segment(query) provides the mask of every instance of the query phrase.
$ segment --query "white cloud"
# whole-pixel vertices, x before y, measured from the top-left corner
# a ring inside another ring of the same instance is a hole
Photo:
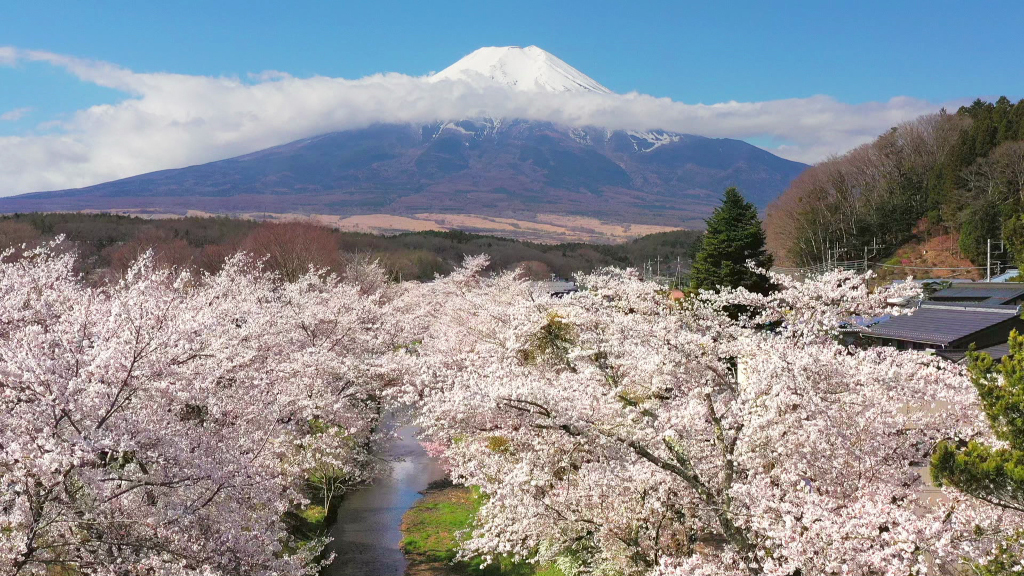
[[[248,73],[247,75],[250,80],[264,82],[269,81],[290,79],[294,77],[286,72],[274,70],[268,70],[257,73]]]
[[[56,133],[0,137],[0,196],[31,191],[79,187],[160,169],[179,167],[226,158],[326,132],[361,127],[376,122],[428,122],[432,120],[484,116],[532,118],[574,125],[592,125],[618,129],[661,129],[717,137],[772,139],[786,144],[771,150],[784,157],[809,162],[851,149],[899,123],[939,109],[939,104],[901,96],[885,102],[846,104],[826,95],[761,102],[733,102],[693,105],[636,93],[622,95],[525,93],[458,82],[426,82],[424,78],[395,74],[378,74],[355,80],[325,77],[296,78],[274,70],[250,75],[248,83],[238,78],[195,76],[168,73],[137,73],[116,65],[45,52],[0,47],[0,65],[14,65],[21,61],[46,62],[63,68],[81,80],[126,92],[122,102],[83,109],[58,122]]]
[[[21,119],[34,110],[32,107],[21,107],[0,114],[0,121],[16,121]]]
[[[13,66],[17,61],[17,51],[12,47],[0,46],[0,65]]]

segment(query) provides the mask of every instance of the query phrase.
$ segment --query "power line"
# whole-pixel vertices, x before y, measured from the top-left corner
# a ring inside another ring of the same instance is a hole
[[[863,245],[864,255],[863,259],[843,261],[838,261],[838,256],[852,254],[853,250],[846,248],[841,248],[837,241],[834,249],[830,247],[827,251],[826,261],[816,265],[802,268],[789,268],[777,267],[772,269],[777,272],[801,274],[815,274],[838,269],[847,270],[867,270],[871,268],[899,268],[908,270],[933,271],[963,271],[986,270],[986,278],[990,280],[992,275],[992,266],[996,267],[995,274],[1013,267],[1011,263],[1004,261],[1005,257],[998,259],[993,259],[993,253],[1000,253],[1005,254],[1006,248],[1002,240],[988,240],[986,250],[987,266],[967,267],[944,267],[910,266],[883,263],[879,262],[869,263],[869,257],[877,254],[884,246],[877,244],[877,238],[872,240],[872,245]],[[999,250],[993,250],[992,244],[999,244]]]
[[[979,266],[977,267],[932,267],[910,266],[887,264],[882,263],[877,265],[882,267],[911,269],[928,270],[980,270],[988,268],[986,267]]]

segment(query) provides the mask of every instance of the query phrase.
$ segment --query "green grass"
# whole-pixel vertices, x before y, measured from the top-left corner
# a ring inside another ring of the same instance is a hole
[[[902,264],[902,257],[894,255],[883,263],[886,265],[893,266],[897,266]]]
[[[456,558],[458,532],[470,528],[478,505],[473,497],[463,498],[460,494],[456,500],[424,503],[416,506],[407,513],[405,537],[402,544],[406,553],[418,555],[429,561],[436,562],[450,562]]]
[[[327,515],[327,511],[323,506],[315,505],[310,505],[298,513],[307,523],[318,525],[323,525]]]
[[[405,514],[403,525],[404,538],[401,545],[413,562],[451,564],[457,555],[460,533],[471,528],[477,511],[483,503],[483,498],[477,490],[460,487],[452,487],[428,495]],[[503,558],[482,568],[482,560],[462,561],[451,565],[452,572],[469,576],[564,576],[556,566],[516,562]]]
[[[294,545],[286,546],[284,552],[288,554],[294,554],[300,549],[308,545],[319,538],[323,537],[328,532],[328,511],[323,506],[311,504],[305,507],[293,509],[285,513],[283,519],[287,527],[289,534],[295,538]]]

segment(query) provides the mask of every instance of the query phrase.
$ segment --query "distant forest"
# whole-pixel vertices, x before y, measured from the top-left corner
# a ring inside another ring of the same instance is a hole
[[[115,277],[125,271],[138,256],[151,248],[160,264],[210,272],[218,271],[226,256],[242,250],[264,259],[267,267],[291,279],[313,266],[341,272],[355,258],[379,260],[395,280],[428,280],[451,271],[468,255],[489,254],[493,271],[520,268],[533,279],[548,279],[553,274],[562,278],[608,266],[644,268],[648,261],[659,261],[664,275],[674,274],[677,261],[687,269],[701,232],[684,230],[648,235],[627,243],[612,245],[577,243],[549,245],[460,232],[420,232],[386,236],[348,232],[302,222],[259,222],[224,217],[165,219],[150,219],[108,214],[32,213],[0,216],[0,249],[31,247],[64,235],[67,248],[78,252],[80,272],[91,278]]]
[[[994,103],[978,100],[950,115],[946,110],[897,126],[872,142],[809,168],[791,184],[788,190],[767,209],[765,227],[771,249],[785,265],[810,266],[831,260],[860,259],[868,247],[883,247],[882,252],[870,251],[884,257],[917,234],[942,227],[956,238],[961,255],[978,265],[985,265],[987,240],[1005,240],[1012,259],[1020,264],[1024,254],[1024,100],[1014,104],[1004,96]]]

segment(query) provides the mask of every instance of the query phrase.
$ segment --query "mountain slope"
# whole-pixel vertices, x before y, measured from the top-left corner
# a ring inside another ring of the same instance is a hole
[[[670,133],[611,131],[595,128],[575,129],[543,122],[478,120],[420,126],[384,124],[305,139],[236,158],[186,168],[160,171],[75,190],[36,193],[0,199],[0,211],[148,209],[165,211],[256,212],[338,214],[384,214],[457,213],[530,219],[537,214],[580,215],[607,221],[686,227],[698,226],[717,203],[723,188],[736,185],[760,208],[778,196],[805,166],[776,156],[741,141]]]

